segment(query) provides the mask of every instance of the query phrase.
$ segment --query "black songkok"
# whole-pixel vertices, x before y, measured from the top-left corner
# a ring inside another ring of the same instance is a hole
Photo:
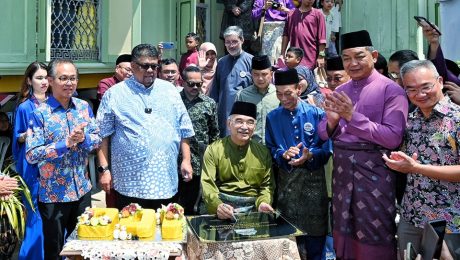
[[[272,67],[272,65],[267,55],[264,55],[260,56],[254,56],[252,59],[252,69],[258,70],[262,70],[267,69]]]
[[[326,67],[327,71],[333,71],[344,70],[343,64],[342,60],[340,56],[335,56],[337,57],[328,58],[326,61]]]
[[[373,46],[372,43],[369,33],[365,30],[360,30],[362,31],[357,31],[344,34],[341,37],[341,48],[342,50],[350,48],[361,47]]]
[[[241,115],[243,115],[251,117],[255,119],[257,118],[257,108],[255,104],[247,102],[240,101],[236,101],[233,105],[230,115],[236,114]]]
[[[123,54],[119,56],[116,60],[116,65],[117,65],[122,62],[131,62],[132,60],[131,55],[129,54]]]
[[[295,84],[299,83],[299,80],[297,71],[298,70],[290,68],[292,69],[283,70],[279,70],[275,72],[274,77],[274,84],[277,85],[288,85]]]

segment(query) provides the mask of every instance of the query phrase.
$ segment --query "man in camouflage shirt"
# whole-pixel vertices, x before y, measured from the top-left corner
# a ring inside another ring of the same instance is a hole
[[[213,142],[219,138],[219,131],[217,115],[217,105],[215,101],[207,96],[203,95],[201,91],[201,87],[203,83],[201,71],[197,66],[189,66],[183,70],[183,89],[180,93],[182,99],[192,121],[193,127],[196,135],[190,140],[191,160],[194,176],[190,182],[179,181],[179,203],[184,207],[186,215],[195,214],[194,209],[194,205],[198,197],[200,186],[200,176],[201,171],[202,157],[207,145]],[[182,160],[181,156],[178,160]]]

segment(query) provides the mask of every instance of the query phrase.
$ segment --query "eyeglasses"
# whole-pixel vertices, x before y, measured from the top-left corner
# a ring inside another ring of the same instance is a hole
[[[226,41],[225,40],[224,45],[229,46],[234,46],[239,44],[241,42],[237,40],[232,40],[234,41]]]
[[[327,82],[340,82],[343,78],[343,76],[337,76],[335,77],[328,77],[326,78]]]
[[[430,92],[434,87],[436,84],[437,83],[433,83],[431,84],[425,85],[422,87],[418,89],[416,88],[406,88],[405,91],[409,97],[413,97],[420,93],[422,94],[426,94]]]
[[[390,79],[394,80],[398,80],[400,78],[400,74],[399,73],[389,72],[388,75]]]
[[[161,66],[158,64],[141,64],[137,62],[135,62],[141,69],[147,71],[150,67],[153,70],[155,70],[159,68]]]
[[[234,123],[235,127],[240,127],[244,125],[245,124],[249,127],[254,127],[256,123],[254,120],[249,120],[245,121],[240,119],[236,119],[235,121],[234,119]]]
[[[195,87],[200,88],[202,87],[203,82],[192,82],[188,81],[190,82],[186,82],[188,86],[188,87],[193,88]]]
[[[61,84],[66,84],[70,82],[71,84],[75,84],[78,80],[78,78],[76,77],[69,77],[65,76],[62,76],[58,77],[58,79],[59,80]]]

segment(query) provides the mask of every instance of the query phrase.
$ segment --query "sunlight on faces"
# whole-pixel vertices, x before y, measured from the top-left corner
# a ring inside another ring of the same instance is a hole
[[[75,91],[78,83],[78,78],[77,71],[74,65],[70,63],[61,63],[56,65],[56,73],[55,77],[48,77],[49,84],[52,89],[52,94],[59,102],[64,102],[70,99]]]
[[[365,78],[369,76],[372,72],[374,68],[374,64],[376,61],[378,56],[378,52],[374,51],[370,52],[364,47],[357,47],[355,48],[350,48],[342,50],[342,59],[344,68],[346,72],[347,72],[351,79],[356,80],[360,80]]]
[[[348,81],[350,78],[347,73],[343,70],[327,70],[326,72],[327,76],[326,80],[327,80],[329,89],[334,90],[339,86],[344,83]]]
[[[173,64],[166,65],[162,65],[160,73],[160,78],[175,84],[176,82],[179,78],[179,72],[178,67],[176,63],[171,63]]]
[[[400,70],[399,63],[396,61],[389,61],[388,66],[388,72],[390,79],[402,87],[403,87],[403,84],[400,75]]]
[[[208,60],[208,64],[211,65],[215,62],[217,55],[215,51],[213,50],[209,50],[206,52],[206,56],[205,59]]]
[[[296,108],[299,101],[299,97],[301,93],[300,85],[298,84],[292,84],[288,85],[276,85],[276,93],[277,97],[280,101],[282,106],[286,109],[292,111]]]
[[[198,42],[192,37],[187,37],[185,40],[186,48],[189,50],[193,50],[198,46]]]
[[[32,86],[33,92],[35,94],[39,95],[43,95],[47,90],[49,86],[49,84],[46,70],[40,68],[33,74],[32,79],[27,78],[27,83]]]
[[[272,73],[271,68],[266,68],[268,69],[260,70],[251,69],[251,73],[253,80],[253,82],[256,87],[260,89],[267,89],[272,79]]]
[[[421,67],[422,68],[417,68],[411,71],[407,72],[402,80],[405,90],[408,95],[410,101],[424,112],[430,112],[435,105],[443,98],[442,87],[442,77],[436,77],[434,73],[427,68]]]
[[[233,142],[238,145],[242,145],[248,143],[254,132],[256,121],[255,119],[249,116],[234,114],[229,117],[227,121],[227,126],[230,131],[230,135]]]
[[[241,53],[242,49],[242,45],[244,40],[239,38],[236,34],[232,34],[225,37],[224,42],[226,48],[228,52],[231,56],[237,56]]]
[[[147,87],[148,87],[153,84],[154,81],[157,76],[157,69],[150,67],[147,69],[142,68],[139,64],[144,65],[158,65],[159,60],[155,57],[142,56],[136,61],[132,61],[131,64],[133,74],[136,80],[141,84]]]
[[[132,75],[131,62],[120,62],[116,67],[115,71],[115,75],[118,80],[122,81],[127,79]]]
[[[189,100],[191,100],[196,97],[201,93],[201,87],[193,86],[194,87],[190,86],[193,85],[188,83],[203,83],[201,73],[199,72],[187,72],[187,81],[184,80],[183,86],[184,88],[183,89],[184,93]]]
[[[301,59],[302,58],[297,57],[294,52],[287,52],[284,58],[284,62],[287,67],[290,68],[294,68],[300,63]]]

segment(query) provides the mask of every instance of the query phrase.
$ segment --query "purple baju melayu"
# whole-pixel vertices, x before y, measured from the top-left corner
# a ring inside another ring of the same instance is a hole
[[[323,119],[319,125],[319,136],[324,140],[330,137],[334,141],[333,201],[333,213],[334,225],[333,229],[334,241],[337,257],[344,259],[396,259],[396,245],[395,236],[396,230],[394,219],[396,211],[395,204],[395,174],[386,167],[382,158],[382,154],[398,147],[402,141],[407,119],[408,103],[404,90],[393,82],[374,70],[370,76],[358,81],[350,80],[335,91],[347,93],[354,105],[354,110],[351,122],[342,118],[331,136],[327,134],[327,119]]]

